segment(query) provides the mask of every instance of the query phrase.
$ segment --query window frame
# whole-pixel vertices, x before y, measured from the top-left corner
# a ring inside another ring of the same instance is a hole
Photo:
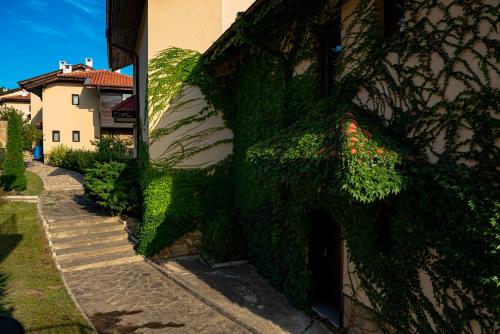
[[[405,21],[404,10],[405,0],[383,0],[383,10],[382,15],[383,29],[383,33],[384,39],[390,39],[394,36],[405,29]]]
[[[79,130],[75,130],[73,131],[72,132],[72,142],[80,142],[81,140],[80,132]],[[78,140],[75,140],[75,134],[79,135],[78,136]]]
[[[76,105],[76,106],[80,105],[80,95],[78,94],[72,94],[71,101],[72,105]],[[74,98],[75,100],[75,96],[77,99],[77,103],[75,103]]]
[[[60,130],[53,130],[52,133],[52,142],[60,142],[61,140],[61,135]],[[57,134],[58,136],[58,140],[55,140],[55,135]]]

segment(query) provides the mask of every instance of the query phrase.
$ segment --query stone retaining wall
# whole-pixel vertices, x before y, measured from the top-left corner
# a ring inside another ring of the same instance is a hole
[[[202,234],[199,230],[186,234],[170,246],[164,249],[154,256],[154,258],[169,258],[183,256],[193,255],[197,254],[201,246],[202,240]]]
[[[7,140],[7,121],[0,121],[0,149],[2,149],[6,148]]]

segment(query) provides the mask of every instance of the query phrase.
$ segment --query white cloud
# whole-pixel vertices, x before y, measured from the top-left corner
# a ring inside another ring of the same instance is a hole
[[[29,0],[27,3],[28,6],[33,9],[40,11],[46,11],[49,9],[48,4],[47,2],[40,0]]]
[[[86,13],[87,14],[94,16],[95,15],[101,15],[103,14],[99,9],[96,2],[92,1],[74,0],[60,0],[60,1],[72,6]]]
[[[62,37],[60,38],[66,37],[66,34],[65,34],[61,31],[53,27],[37,22],[35,22],[27,20],[21,20],[16,22],[23,26],[22,27],[32,32],[44,35],[56,37]]]

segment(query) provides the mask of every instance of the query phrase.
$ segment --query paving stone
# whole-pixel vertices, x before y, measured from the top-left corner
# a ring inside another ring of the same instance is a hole
[[[253,266],[247,264],[221,268],[213,270],[202,262],[196,257],[184,257],[172,259],[155,259],[154,261],[166,275],[185,287],[214,307],[237,319],[259,333],[279,334],[290,333],[327,334],[331,333],[329,329],[320,322],[311,318],[304,313],[294,308],[286,298],[272,287],[263,277],[258,274]]]
[[[63,169],[46,165],[36,161],[26,162],[27,169],[39,175],[42,179],[44,183],[44,189],[52,191],[65,190],[79,190],[83,189],[83,177],[81,174]]]
[[[82,178],[79,174],[37,163],[27,165],[29,169],[42,177],[46,190],[40,199],[41,212],[47,223],[48,236],[53,248],[56,261],[62,270],[70,291],[93,324],[100,333],[155,333],[245,334],[250,332],[190,294],[183,288],[157,271],[140,257],[136,256],[121,223],[96,205],[83,193]],[[118,227],[109,231],[113,224]]]

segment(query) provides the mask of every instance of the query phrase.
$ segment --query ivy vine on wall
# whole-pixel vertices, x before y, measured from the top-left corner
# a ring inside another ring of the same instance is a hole
[[[360,0],[349,16],[344,18],[344,47],[336,66],[334,84],[329,97],[322,96],[320,84],[320,62],[317,56],[322,32],[338,18],[343,1],[313,1],[292,0],[284,7],[273,1],[255,16],[238,20],[234,36],[206,57],[187,50],[167,49],[151,64],[157,75],[150,76],[150,118],[166,110],[187,85],[199,87],[209,103],[196,116],[151,133],[153,141],[186,124],[201,121],[222,111],[227,126],[233,131],[233,155],[215,166],[183,170],[169,164],[147,168],[143,183],[145,198],[139,250],[150,256],[190,230],[200,227],[204,234],[204,252],[215,260],[248,256],[262,274],[287,295],[296,306],[308,309],[313,281],[307,263],[311,213],[320,209],[341,225],[356,278],[370,301],[375,319],[384,332],[437,333],[472,333],[475,324],[486,334],[499,331],[500,305],[500,251],[498,164],[499,57],[498,22],[499,5],[496,1],[420,0],[405,2],[405,29],[384,40],[377,1]],[[225,61],[233,48],[239,49],[239,65],[233,76],[224,78],[213,76],[213,66]],[[311,63],[305,72],[296,74],[295,67],[303,60]],[[431,292],[422,289],[422,280],[431,280]],[[175,161],[169,155],[164,161]]]

